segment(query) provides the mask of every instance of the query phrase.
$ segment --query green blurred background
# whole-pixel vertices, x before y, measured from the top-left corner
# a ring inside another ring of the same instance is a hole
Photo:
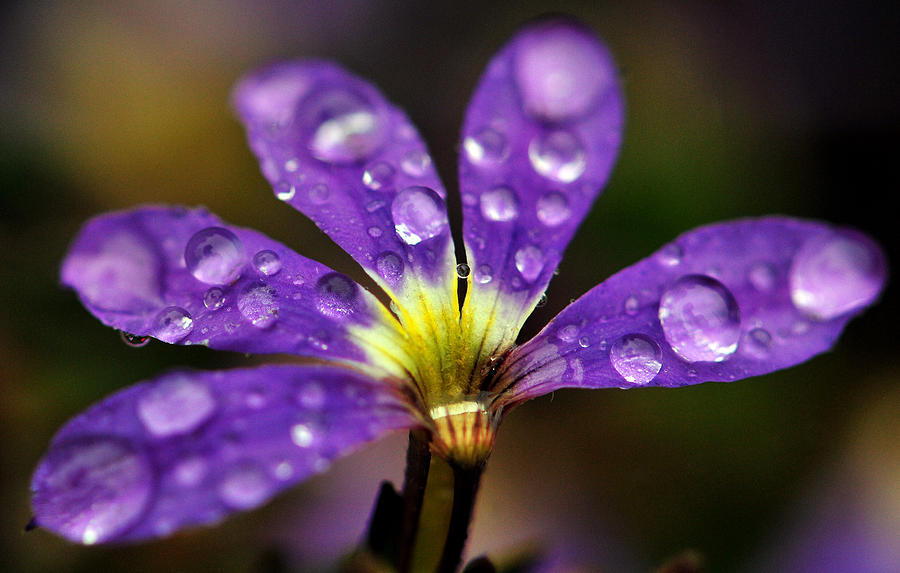
[[[0,519],[0,569],[7,571],[226,571],[315,570],[358,540],[380,479],[400,479],[405,437],[399,436],[359,453],[265,507],[219,526],[144,545],[91,548],[76,547],[45,532],[22,532],[30,516],[28,477],[51,436],[65,420],[115,390],[175,366],[230,367],[255,359],[157,343],[130,349],[58,286],[57,270],[68,243],[84,220],[104,211],[150,202],[203,204],[232,223],[254,227],[310,256],[359,277],[351,259],[270,192],[226,103],[230,87],[240,75],[268,60],[309,55],[333,59],[371,79],[419,125],[448,189],[456,189],[457,138],[467,99],[488,59],[524,21],[553,9],[583,18],[607,40],[621,67],[629,106],[624,149],[609,186],[576,236],[548,293],[549,301],[526,326],[532,333],[574,298],[613,272],[647,255],[682,231],[717,220],[774,212],[861,227],[878,239],[897,263],[898,172],[900,15],[894,3],[789,1],[767,6],[753,3],[439,2],[338,1],[318,3],[166,2],[38,2],[3,4],[0,10],[0,301]],[[880,305],[850,324],[834,351],[788,371],[732,384],[707,384],[679,390],[564,391],[524,406],[506,420],[483,489],[469,552],[503,556],[537,545],[562,547],[592,571],[647,571],[673,554],[692,548],[704,556],[710,571],[787,570],[842,546],[832,537],[860,536],[848,545],[867,555],[874,572],[900,556],[893,537],[900,528],[900,372],[897,360],[898,297],[889,286]]]

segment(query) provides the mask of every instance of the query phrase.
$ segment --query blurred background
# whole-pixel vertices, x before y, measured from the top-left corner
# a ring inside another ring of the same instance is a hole
[[[143,545],[83,548],[38,530],[27,534],[30,474],[55,430],[78,411],[118,389],[177,365],[219,369],[248,363],[246,357],[155,343],[132,349],[85,311],[72,293],[59,289],[57,271],[69,241],[87,217],[149,201],[206,206],[234,224],[255,227],[302,253],[358,277],[354,263],[303,217],[273,197],[226,102],[237,77],[270,59],[315,56],[336,60],[380,86],[420,127],[458,211],[455,189],[459,130],[468,97],[488,59],[524,21],[552,9],[583,19],[607,40],[622,69],[629,108],[624,148],[610,183],[571,245],[545,305],[525,327],[531,333],[593,285],[697,224],[774,212],[860,227],[881,242],[898,265],[897,207],[887,202],[898,192],[900,10],[894,2],[664,2],[390,2],[386,1],[268,2],[153,2],[3,2],[0,14],[0,391],[0,569],[7,571],[222,571],[319,570],[359,540],[380,480],[401,478],[405,435],[364,450],[256,512],[232,518],[222,525]],[[895,285],[890,285],[879,305],[851,323],[833,351],[788,371],[732,384],[708,384],[677,390],[563,391],[528,404],[507,418],[486,475],[469,553],[501,558],[536,546],[563,553],[590,571],[645,571],[686,550],[697,551],[711,571],[891,571],[900,558],[895,536],[900,527],[900,346],[893,327],[900,319]]]

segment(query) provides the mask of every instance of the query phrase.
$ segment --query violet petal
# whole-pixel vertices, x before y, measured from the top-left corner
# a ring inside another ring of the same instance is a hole
[[[74,241],[62,267],[62,282],[75,289],[85,306],[105,324],[134,335],[155,337],[169,343],[206,345],[212,348],[251,353],[287,353],[396,366],[400,345],[389,342],[398,336],[396,322],[376,298],[349,278],[302,256],[255,231],[227,225],[205,210],[174,207],[143,207],[104,215],[88,221]],[[383,360],[385,347],[395,360]]]
[[[466,114],[459,169],[464,215],[464,237],[468,262],[472,270],[465,318],[498,332],[487,334],[491,347],[511,344],[522,323],[543,294],[568,243],[609,176],[621,142],[624,118],[624,101],[612,56],[594,33],[575,21],[557,18],[537,23],[521,31],[494,57],[480,81]]]
[[[215,372],[176,372],[119,391],[73,419],[58,432],[32,478],[33,503],[37,523],[71,540],[87,544],[158,537],[192,525],[216,523],[233,512],[259,506],[284,489],[326,469],[334,459],[393,430],[412,427],[416,422],[392,386],[345,368],[318,366],[266,366],[258,368]]]
[[[611,277],[562,311],[536,337],[510,354],[500,384],[511,387],[506,399],[517,403],[567,386],[587,388],[653,386],[675,387],[709,381],[732,381],[796,365],[832,347],[848,320],[877,300],[886,278],[886,263],[882,251],[871,239],[854,230],[833,227],[824,223],[777,217],[714,224],[686,233],[651,256]]]

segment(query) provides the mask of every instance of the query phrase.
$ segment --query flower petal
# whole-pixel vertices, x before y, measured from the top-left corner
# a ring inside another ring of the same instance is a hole
[[[401,307],[414,314],[439,315],[453,309],[447,320],[457,320],[455,260],[445,202],[446,194],[423,142],[405,114],[393,105],[374,87],[332,63],[311,60],[279,63],[260,70],[243,79],[234,90],[233,101],[264,174],[280,198],[311,218],[319,227],[348,252]],[[411,322],[405,312],[399,312],[405,325]]]
[[[831,347],[849,319],[877,300],[886,278],[886,261],[876,243],[857,231],[832,227],[824,223],[772,217],[710,225],[686,233],[648,258],[616,274],[567,307],[534,338],[509,356],[499,385],[511,389],[503,399],[517,403],[567,386],[585,388],[655,386],[675,387],[709,381],[731,381],[796,365]]]
[[[191,525],[216,523],[231,512],[257,507],[282,490],[328,468],[331,461],[392,430],[413,427],[417,422],[408,412],[401,396],[386,382],[374,380],[346,368],[317,366],[269,366],[220,372],[178,372],[129,387],[105,399],[69,422],[55,437],[31,480],[36,523],[73,541],[88,544],[159,537]]]
[[[135,335],[152,336],[169,343],[206,345],[212,348],[252,353],[287,353],[375,364],[395,373],[407,359],[400,354],[404,346],[395,320],[375,297],[347,277],[302,256],[255,231],[227,225],[206,210],[171,207],[146,207],[103,215],[88,222],[73,243],[62,267],[62,282],[76,290],[85,306],[105,324]]]
[[[463,317],[487,332],[486,346],[499,351],[512,344],[521,326],[545,290],[567,244],[609,176],[620,145],[624,119],[624,104],[615,64],[603,43],[579,22],[556,18],[529,26],[512,39],[490,63],[475,92],[465,119],[459,171],[464,213],[464,237],[467,256],[472,272]]]

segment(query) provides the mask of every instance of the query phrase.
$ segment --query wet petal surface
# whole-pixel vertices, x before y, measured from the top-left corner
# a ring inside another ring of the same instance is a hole
[[[284,489],[328,468],[331,461],[392,430],[412,427],[415,423],[392,386],[343,368],[314,366],[270,366],[222,372],[178,372],[119,391],[68,422],[52,441],[32,480],[33,502],[37,524],[76,542],[88,544],[159,537],[192,525],[216,523],[232,512],[257,507]]]
[[[500,385],[512,389],[503,399],[516,402],[564,387],[612,387],[661,386],[674,387],[709,381],[734,381],[798,364],[832,347],[848,320],[876,300],[884,284],[887,269],[882,251],[872,240],[858,232],[818,223],[776,217],[711,225],[689,232],[642,261],[609,278],[561,312],[535,338],[513,352],[507,361]]]

